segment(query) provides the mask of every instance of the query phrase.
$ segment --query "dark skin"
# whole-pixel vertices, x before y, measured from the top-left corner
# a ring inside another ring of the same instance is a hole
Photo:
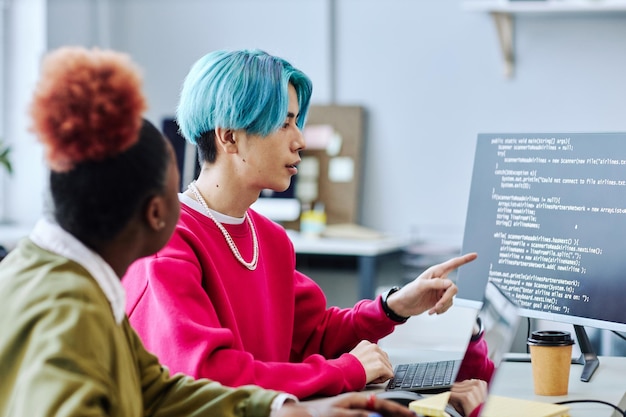
[[[278,417],[370,417],[374,412],[386,417],[416,417],[414,413],[406,407],[394,402],[377,398],[374,394],[360,393],[346,393],[334,397],[295,403],[288,403],[281,408],[278,413]]]
[[[179,180],[179,175],[173,149],[170,143],[166,140],[169,156],[168,170],[166,176],[166,186],[163,194],[159,194],[149,197],[147,203],[143,205],[144,209],[136,213],[120,232],[110,241],[90,246],[110,265],[119,277],[123,276],[131,264],[136,260],[154,253],[163,247],[172,234],[180,212],[180,205],[177,197]]]
[[[451,389],[451,394],[449,402],[453,407],[463,415],[468,415],[477,407],[484,402],[488,394],[488,385],[485,381],[477,379],[471,379],[459,382],[456,382]]]

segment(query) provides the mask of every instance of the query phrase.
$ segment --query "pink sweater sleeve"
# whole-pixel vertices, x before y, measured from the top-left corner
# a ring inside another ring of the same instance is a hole
[[[480,415],[484,404],[480,404],[470,413],[468,417],[479,417]]]
[[[382,310],[379,297],[374,300],[360,300],[354,307],[341,309],[336,307],[326,308],[326,299],[321,290],[310,278],[296,272],[296,302],[294,338],[292,356],[292,360],[301,360],[315,353],[320,353],[327,357],[335,357],[354,348],[360,341],[365,340],[375,343],[383,337],[391,333],[397,324],[387,318]]]

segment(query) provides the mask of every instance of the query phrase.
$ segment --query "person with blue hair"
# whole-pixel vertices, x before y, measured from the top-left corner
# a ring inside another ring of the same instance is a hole
[[[201,167],[199,176],[180,197],[181,215],[172,239],[162,250],[133,264],[123,279],[127,294],[127,311],[131,322],[149,349],[155,352],[172,370],[200,377],[207,377],[232,386],[255,384],[292,393],[300,398],[360,390],[368,383],[381,383],[392,377],[393,370],[387,354],[375,343],[409,317],[426,312],[439,315],[450,307],[457,288],[447,276],[450,272],[475,258],[477,254],[467,254],[432,267],[413,281],[384,299],[362,300],[352,308],[326,307],[326,299],[321,289],[313,280],[296,270],[294,248],[284,228],[250,208],[264,189],[284,192],[297,172],[305,142],[302,133],[306,120],[312,93],[312,83],[305,74],[283,59],[258,50],[219,50],[205,55],[192,66],[184,82],[177,111],[177,121],[184,137],[198,148]],[[479,350],[487,348],[482,339],[473,344]]]

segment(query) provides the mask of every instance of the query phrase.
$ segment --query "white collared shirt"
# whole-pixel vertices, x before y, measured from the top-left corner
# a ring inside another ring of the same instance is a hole
[[[116,323],[121,323],[125,315],[125,304],[126,300],[125,291],[118,276],[107,262],[99,255],[87,247],[72,235],[51,220],[44,218],[37,222],[29,237],[36,244],[42,248],[76,262],[85,268],[96,281],[109,301]]]

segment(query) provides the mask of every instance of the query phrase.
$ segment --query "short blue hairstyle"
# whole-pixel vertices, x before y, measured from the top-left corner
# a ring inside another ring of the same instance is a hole
[[[260,50],[244,50],[230,51],[220,50],[209,53],[197,61],[191,68],[184,81],[176,114],[177,120],[181,133],[190,143],[197,144],[199,138],[219,127],[230,129],[241,129],[253,135],[267,136],[281,127],[288,113],[288,86],[292,83],[297,93],[300,113],[297,122],[298,127],[302,130],[306,121],[312,90],[312,84],[308,76],[285,60]]]

